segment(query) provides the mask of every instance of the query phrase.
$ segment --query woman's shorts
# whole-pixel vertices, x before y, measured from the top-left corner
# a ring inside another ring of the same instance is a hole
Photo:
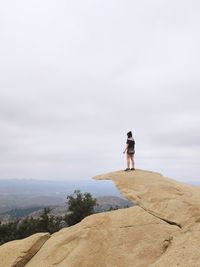
[[[133,155],[134,157],[135,152],[131,153],[127,152],[128,155],[132,157]]]

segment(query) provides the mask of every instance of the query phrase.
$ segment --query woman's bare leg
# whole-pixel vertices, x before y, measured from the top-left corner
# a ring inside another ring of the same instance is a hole
[[[134,168],[135,164],[134,159],[134,155],[131,156],[132,168],[135,169],[135,166]]]
[[[130,156],[127,152],[127,168],[130,168]]]

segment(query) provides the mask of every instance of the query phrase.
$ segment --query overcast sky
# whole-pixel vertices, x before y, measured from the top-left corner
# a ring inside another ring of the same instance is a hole
[[[200,170],[200,36],[200,2],[196,0],[151,0],[134,1],[102,0],[56,0],[23,0],[13,1],[9,0],[1,3],[0,14],[0,178],[72,179],[86,179],[103,172],[118,170],[126,168],[126,159],[122,152],[125,147],[127,131],[132,130],[136,143],[136,168],[158,171],[167,176],[184,181],[198,181]]]

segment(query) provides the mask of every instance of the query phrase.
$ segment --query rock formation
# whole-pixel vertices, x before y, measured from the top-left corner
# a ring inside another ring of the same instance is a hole
[[[130,200],[134,201],[138,205],[130,208],[92,215],[84,219],[78,224],[60,231],[50,236],[47,234],[37,234],[23,240],[8,242],[0,247],[0,267],[20,267],[24,266],[29,267],[49,267],[53,266],[64,267],[164,267],[200,267],[200,261],[200,188],[181,183],[165,177],[157,173],[145,171],[137,170],[133,172],[118,171],[96,176],[95,179],[112,179],[124,195]]]
[[[50,234],[48,233],[38,233],[22,240],[12,241],[0,246],[0,266],[3,267],[8,267],[13,266],[18,267],[25,266],[28,261],[37,253],[50,236]]]

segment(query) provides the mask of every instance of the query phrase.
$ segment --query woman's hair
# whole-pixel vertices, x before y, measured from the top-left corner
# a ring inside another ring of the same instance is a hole
[[[132,132],[130,130],[127,134],[128,138],[132,137]]]

